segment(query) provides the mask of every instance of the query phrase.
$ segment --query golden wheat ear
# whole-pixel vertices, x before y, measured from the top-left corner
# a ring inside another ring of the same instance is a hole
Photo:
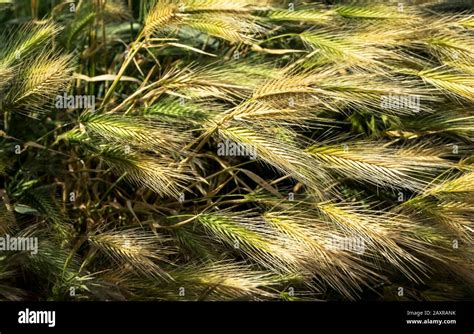
[[[44,111],[43,107],[52,102],[57,95],[64,89],[71,78],[72,68],[72,55],[64,55],[54,52],[43,51],[40,55],[32,59],[25,61],[19,74],[19,78],[14,85],[12,90],[7,97],[7,103],[14,109],[18,109],[30,111]]]
[[[58,26],[50,22],[40,24],[29,23],[19,28],[15,28],[8,32],[3,34],[0,38],[2,45],[0,52],[0,98],[3,108],[12,108],[12,95],[18,91],[22,81],[28,80],[28,73],[23,72],[26,68],[39,65],[32,61],[41,54],[48,53],[46,50],[50,42],[50,38],[54,37],[60,30]]]
[[[180,27],[186,27],[207,34],[207,35],[223,39],[233,43],[245,43],[249,44],[254,42],[254,36],[264,32],[265,28],[258,22],[257,17],[252,16],[252,11],[255,6],[246,1],[239,1],[235,2],[227,1],[198,1],[190,0],[180,3],[167,0],[159,0],[152,2],[144,23],[143,34],[147,36],[168,31],[176,31]]]
[[[176,286],[186,286],[190,287],[190,300],[209,300],[213,301],[226,300],[265,300],[278,298],[278,293],[277,289],[280,284],[285,281],[285,276],[254,269],[253,267],[244,262],[232,262],[228,260],[222,261],[199,263],[195,264],[191,263],[182,268],[172,271],[171,275],[176,281]]]
[[[151,150],[164,154],[169,153],[177,155],[185,153],[182,149],[191,139],[190,134],[185,132],[179,132],[164,123],[145,119],[139,116],[128,116],[120,114],[102,114],[91,112],[85,112],[79,117],[79,121],[85,131],[89,136],[101,139],[109,143],[113,143],[124,146],[136,147],[142,150]]]
[[[98,156],[109,165],[120,175],[124,175],[133,184],[149,188],[160,195],[172,196],[178,198],[184,189],[187,182],[193,179],[185,169],[168,156],[153,156],[132,150],[126,147],[114,145],[102,145]]]
[[[167,262],[166,257],[174,252],[171,248],[165,246],[166,239],[162,237],[158,237],[152,233],[146,232],[139,228],[132,228],[123,230],[98,232],[88,237],[88,240],[95,249],[105,254],[114,263],[126,266],[130,266],[139,271],[141,275],[169,280],[170,276],[160,268],[159,263],[161,261]]]
[[[418,191],[424,188],[433,178],[452,167],[452,163],[443,157],[448,152],[446,147],[441,146],[428,148],[420,144],[397,148],[390,147],[386,142],[377,144],[373,142],[348,142],[335,145],[325,145],[321,143],[311,146],[307,150],[324,168],[331,172],[384,187],[404,188]]]

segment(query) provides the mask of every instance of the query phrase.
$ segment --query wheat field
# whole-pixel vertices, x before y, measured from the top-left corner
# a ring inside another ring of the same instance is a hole
[[[0,300],[161,300],[165,301],[272,300],[295,301],[320,300],[466,300],[473,299],[474,133],[474,4],[470,1],[370,1],[144,0],[14,1],[0,1]]]

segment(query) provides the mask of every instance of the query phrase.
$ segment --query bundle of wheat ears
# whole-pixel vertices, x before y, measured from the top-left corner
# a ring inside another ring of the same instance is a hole
[[[164,0],[118,0],[1,1],[0,7],[0,199],[0,300],[372,300],[464,300],[473,298],[474,136],[474,9],[472,1],[350,1]]]

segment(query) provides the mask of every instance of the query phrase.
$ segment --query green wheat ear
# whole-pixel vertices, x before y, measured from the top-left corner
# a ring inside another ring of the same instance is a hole
[[[58,34],[60,30],[59,26],[51,22],[40,24],[29,23],[18,29],[13,31],[8,36],[3,36],[4,42],[4,46],[0,52],[0,63],[4,66],[10,66],[27,58],[37,52],[43,49],[43,47],[51,41],[51,38]]]

